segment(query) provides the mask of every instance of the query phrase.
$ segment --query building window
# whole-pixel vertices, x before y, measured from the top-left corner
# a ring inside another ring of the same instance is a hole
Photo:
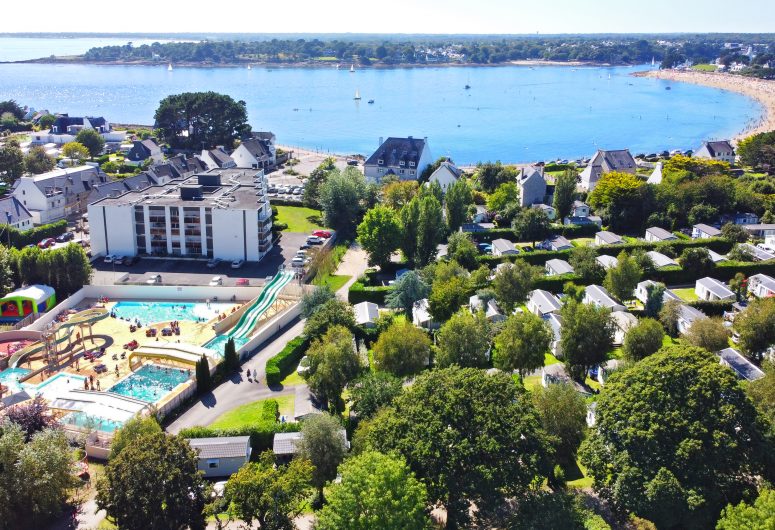
[[[208,469],[217,469],[219,466],[219,459],[209,459],[207,462]]]
[[[409,164],[410,167],[415,167],[415,163],[414,161],[410,161]]]
[[[404,169],[400,169],[399,171],[401,175],[405,174],[405,170]]]
[[[385,171],[384,170],[383,168],[378,168],[378,173],[381,174]]]
[[[401,167],[405,166],[405,161],[400,161],[400,164],[399,164]]]
[[[378,165],[383,165],[384,163],[383,159],[378,159]]]

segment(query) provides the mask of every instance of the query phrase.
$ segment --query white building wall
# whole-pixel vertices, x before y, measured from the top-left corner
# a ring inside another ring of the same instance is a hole
[[[244,210],[214,208],[212,212],[213,223],[213,245],[214,257],[226,260],[247,259],[257,260],[257,241],[256,246],[255,257],[251,258],[245,258],[245,240],[243,236],[245,228],[245,222],[243,219]]]
[[[252,168],[259,163],[257,161],[243,145],[239,145],[234,151],[231,155],[236,164],[236,167],[241,168]]]
[[[132,256],[137,254],[136,241],[134,230],[134,211],[132,205],[120,206],[88,205],[92,256],[112,254],[117,255]],[[108,226],[110,236],[109,241],[105,232]]]

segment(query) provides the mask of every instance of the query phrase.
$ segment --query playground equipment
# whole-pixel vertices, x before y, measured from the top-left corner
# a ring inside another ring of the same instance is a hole
[[[56,297],[54,289],[49,286],[36,284],[20,289],[8,294],[4,297],[0,298],[0,321],[5,322],[16,322],[34,313],[42,313],[47,311],[56,305]]]
[[[92,333],[92,324],[109,316],[107,309],[101,308],[93,308],[73,314],[67,321],[53,323],[52,327],[43,332],[41,341],[30,345],[16,352],[9,360],[9,367],[17,367],[32,354],[43,352],[46,363],[51,367],[58,365],[60,352],[57,347],[66,340],[68,344],[66,352],[72,352],[73,343],[72,334],[76,329],[81,330],[88,325],[90,337]],[[84,340],[85,334],[81,332],[81,340]],[[60,332],[65,332],[60,336]]]

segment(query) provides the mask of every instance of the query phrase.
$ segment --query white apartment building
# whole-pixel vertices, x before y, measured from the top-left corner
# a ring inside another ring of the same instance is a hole
[[[179,256],[233,260],[260,261],[272,248],[272,216],[267,192],[268,179],[262,171],[238,169],[214,169],[185,179],[97,200],[88,206],[91,235],[92,254]]]

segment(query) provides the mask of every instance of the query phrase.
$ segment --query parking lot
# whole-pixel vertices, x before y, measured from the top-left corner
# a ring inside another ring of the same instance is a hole
[[[250,285],[259,286],[264,285],[266,277],[275,275],[281,265],[290,266],[290,262],[309,234],[284,232],[281,239],[261,262],[248,262],[238,269],[232,269],[230,262],[222,262],[214,268],[207,268],[207,260],[156,258],[144,257],[133,266],[105,263],[101,257],[93,262],[94,274],[92,283],[96,285],[125,284],[143,283],[154,275],[161,274],[161,285],[208,285],[214,276],[220,276],[224,286],[235,286],[240,279],[247,279]],[[125,274],[129,275],[123,280]]]

